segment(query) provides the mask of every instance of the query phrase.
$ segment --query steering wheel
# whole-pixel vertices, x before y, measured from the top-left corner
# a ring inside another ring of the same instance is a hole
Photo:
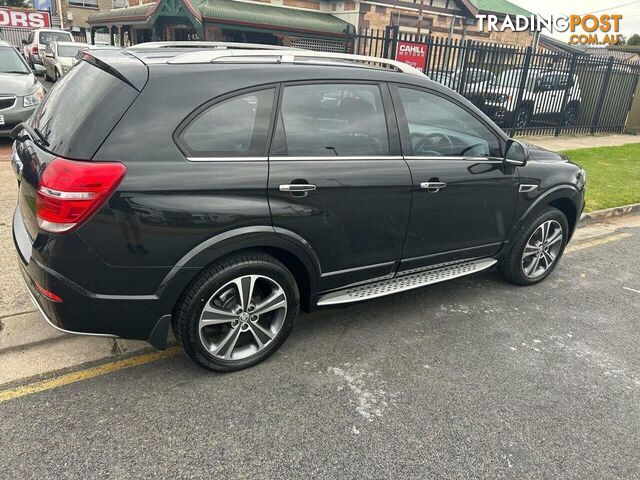
[[[469,151],[477,147],[481,147],[485,145],[485,143],[483,142],[478,142],[480,143],[473,144],[465,148],[461,151],[460,155],[463,156]]]
[[[446,155],[441,149],[446,148],[448,154],[453,150],[453,143],[447,135],[440,133],[434,133],[424,134],[417,132],[411,134],[412,145],[414,144],[413,150],[415,154],[441,156]],[[433,148],[438,148],[438,150],[433,150]]]

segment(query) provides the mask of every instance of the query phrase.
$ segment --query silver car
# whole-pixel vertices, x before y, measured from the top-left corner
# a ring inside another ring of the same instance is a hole
[[[46,46],[43,62],[45,69],[45,79],[55,81],[64,76],[78,60],[78,52],[84,49],[90,48],[90,44],[75,42],[51,42]]]
[[[0,136],[7,136],[16,125],[28,119],[40,103],[46,92],[36,78],[31,69],[19,52],[8,42],[0,40]]]

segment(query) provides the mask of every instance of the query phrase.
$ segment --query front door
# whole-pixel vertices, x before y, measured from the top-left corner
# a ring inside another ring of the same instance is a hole
[[[319,287],[321,291],[392,274],[400,259],[409,216],[411,193],[411,178],[409,168],[400,155],[400,147],[387,84],[328,82],[283,85],[275,133],[269,159],[269,200],[274,226],[291,231],[305,239],[317,255],[322,271]]]
[[[401,271],[454,260],[493,255],[505,240],[512,224],[517,199],[518,179],[515,167],[503,164],[501,160],[501,141],[494,131],[469,109],[447,97],[430,91],[407,86],[397,85],[392,88],[405,158],[410,167],[413,180],[413,193],[410,223],[404,247]]]

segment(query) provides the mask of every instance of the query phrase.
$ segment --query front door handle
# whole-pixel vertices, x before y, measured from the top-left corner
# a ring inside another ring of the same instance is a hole
[[[313,184],[279,184],[279,190],[285,192],[306,192],[316,190],[317,186]]]
[[[441,182],[437,181],[438,182],[422,182],[420,185],[421,188],[426,190],[431,193],[436,193],[442,189],[446,187],[447,184],[445,182]]]

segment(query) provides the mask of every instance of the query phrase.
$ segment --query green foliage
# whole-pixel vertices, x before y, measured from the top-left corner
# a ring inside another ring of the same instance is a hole
[[[637,34],[633,34],[627,41],[626,44],[631,46],[635,46],[640,45],[640,35],[636,33]]]

